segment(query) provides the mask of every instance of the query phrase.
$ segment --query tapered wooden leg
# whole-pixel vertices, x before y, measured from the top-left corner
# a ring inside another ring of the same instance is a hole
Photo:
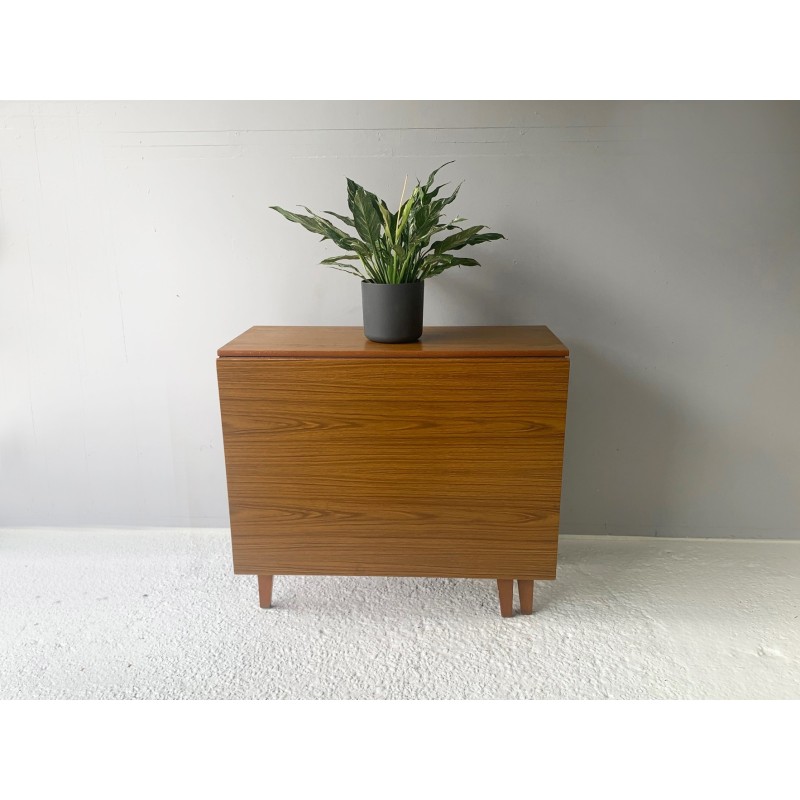
[[[513,587],[514,583],[513,579],[497,579],[498,591],[500,603],[501,617],[511,617],[513,612]]]
[[[270,608],[272,604],[273,576],[271,575],[258,575],[259,604],[262,609]]]
[[[533,598],[534,580],[518,580],[518,588],[520,603],[520,613],[528,615],[533,613]]]

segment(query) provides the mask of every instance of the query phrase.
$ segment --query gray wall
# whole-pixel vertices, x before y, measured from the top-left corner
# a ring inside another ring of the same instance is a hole
[[[344,176],[351,176],[396,203],[405,174],[422,177],[444,160],[457,159],[442,175],[466,182],[454,210],[506,234],[508,241],[480,247],[484,268],[446,273],[427,286],[428,324],[547,324],[570,346],[573,358],[561,530],[566,533],[734,537],[800,537],[800,104],[763,102],[139,103],[0,103],[0,525],[225,525],[227,514],[214,363],[216,348],[253,324],[360,324],[360,289],[356,279],[315,264],[334,250],[267,209],[270,204],[344,210]]]

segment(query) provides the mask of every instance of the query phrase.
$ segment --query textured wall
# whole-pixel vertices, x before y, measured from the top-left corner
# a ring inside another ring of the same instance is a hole
[[[271,204],[343,210],[345,174],[397,202],[405,174],[422,177],[444,160],[457,159],[442,175],[466,183],[453,210],[504,233],[509,240],[477,248],[485,267],[437,276],[426,289],[427,324],[547,324],[571,347],[573,358],[562,517],[563,532],[707,536],[800,537],[800,104],[771,102],[133,103],[0,103],[0,525],[220,525],[226,522],[225,483],[214,369],[215,349],[252,324],[360,324],[360,287],[355,279],[315,263],[335,251],[266,208]]]

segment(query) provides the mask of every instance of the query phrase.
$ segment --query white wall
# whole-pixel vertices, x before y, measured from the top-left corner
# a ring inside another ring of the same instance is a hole
[[[0,103],[0,525],[225,525],[227,514],[214,350],[252,324],[361,324],[358,280],[316,264],[334,250],[267,209],[271,204],[345,210],[344,176],[350,176],[396,203],[405,174],[422,177],[445,160],[457,159],[442,175],[466,182],[454,210],[504,233],[509,241],[476,248],[485,267],[451,272],[431,281],[426,292],[427,324],[547,324],[571,347],[573,360],[564,481],[562,532],[706,536],[799,537],[800,523],[800,103],[453,102],[449,103]]]

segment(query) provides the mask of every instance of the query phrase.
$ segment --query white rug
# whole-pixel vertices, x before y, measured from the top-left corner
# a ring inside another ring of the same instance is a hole
[[[563,537],[561,542],[558,581],[536,583],[534,616],[499,617],[495,581],[340,577],[276,577],[273,610],[259,610],[255,576],[233,576],[227,530],[0,530],[0,699],[39,698],[263,699],[678,698],[800,698],[800,542],[676,540],[615,537]]]

